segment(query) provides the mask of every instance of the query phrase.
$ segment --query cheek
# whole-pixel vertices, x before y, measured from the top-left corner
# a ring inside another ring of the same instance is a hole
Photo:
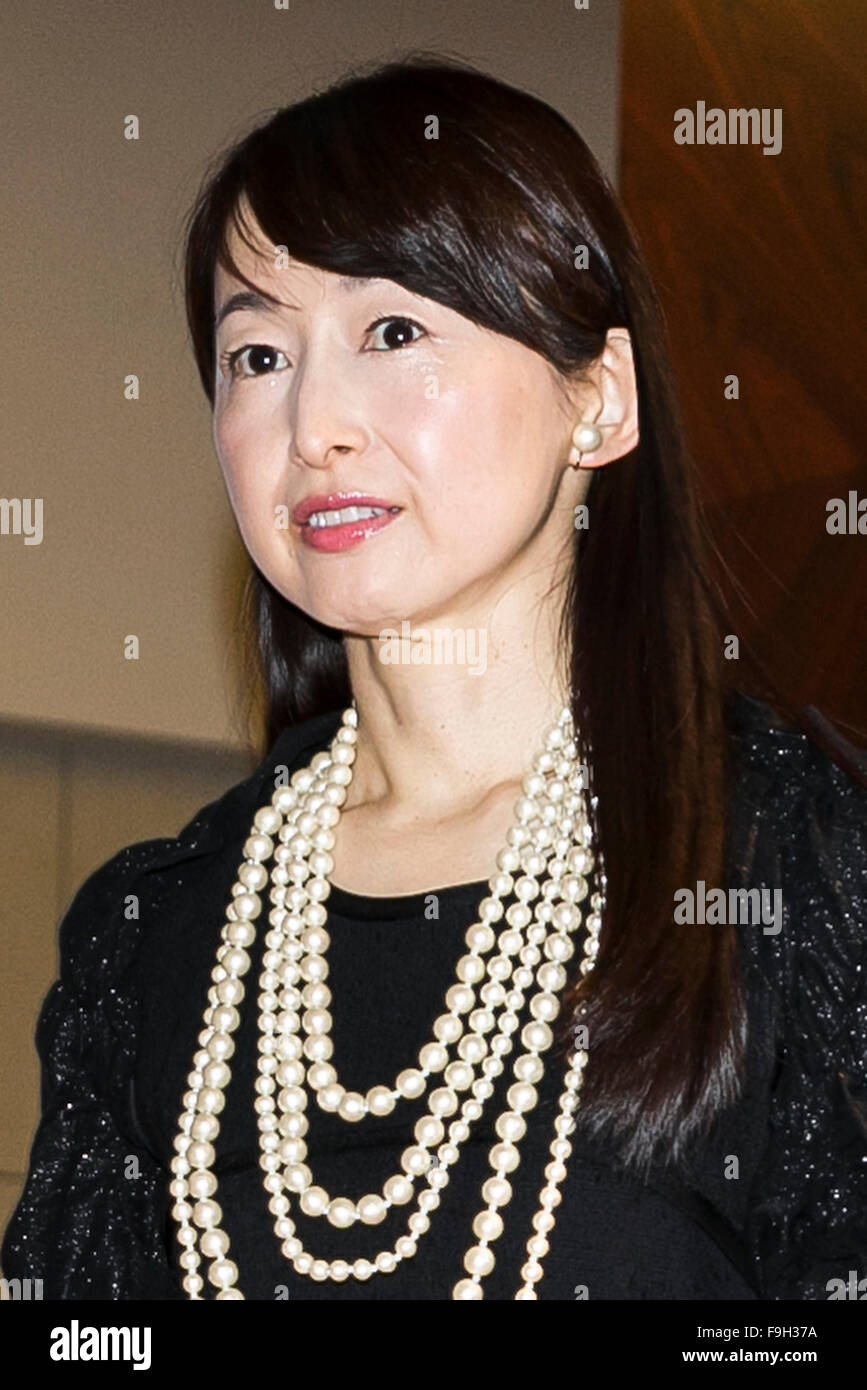
[[[475,390],[460,389],[443,395],[427,413],[426,426],[416,434],[430,476],[437,482],[427,501],[435,503],[435,515],[462,537],[472,534],[473,544],[487,551],[532,529],[547,506],[554,478],[550,431],[545,428],[545,411],[540,409],[539,382],[534,389],[519,385],[512,374],[493,391],[489,379]]]
[[[252,421],[240,413],[227,410],[214,418],[212,434],[214,446],[221,468],[227,492],[241,532],[249,547],[259,550],[275,532],[273,524],[276,482],[273,469],[269,467],[268,454]]]

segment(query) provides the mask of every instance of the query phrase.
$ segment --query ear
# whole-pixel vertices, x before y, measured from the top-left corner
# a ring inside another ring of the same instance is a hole
[[[602,431],[602,443],[591,453],[585,452],[581,456],[576,446],[570,451],[569,462],[587,470],[601,467],[628,453],[636,447],[639,439],[637,387],[630,334],[626,328],[613,328],[607,332],[605,348],[591,371],[592,385],[588,391],[585,377],[584,389],[576,399],[576,424],[593,423]]]

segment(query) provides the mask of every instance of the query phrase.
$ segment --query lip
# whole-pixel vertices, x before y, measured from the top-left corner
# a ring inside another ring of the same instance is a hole
[[[398,505],[368,494],[342,492],[325,496],[315,495],[303,500],[294,510],[293,517],[302,540],[307,546],[319,552],[332,553],[345,550],[360,543],[373,533],[382,529],[397,519],[403,510],[386,510],[383,515],[325,528],[312,528],[307,524],[310,517],[315,511],[340,509],[351,505],[376,507],[389,509]]]
[[[324,495],[312,495],[298,503],[293,512],[293,521],[303,527],[314,512],[326,510],[338,510],[351,505],[373,506],[388,509],[396,505],[388,500],[358,492],[339,492],[334,494]]]

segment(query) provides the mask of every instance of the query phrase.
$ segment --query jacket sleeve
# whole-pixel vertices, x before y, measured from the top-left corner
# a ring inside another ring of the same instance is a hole
[[[768,1144],[753,1192],[747,1234],[767,1299],[823,1300],[854,1296],[842,1291],[867,1275],[867,792],[815,749],[804,752],[807,787],[789,784],[781,792],[787,799],[786,835],[779,844],[779,860],[786,912],[780,934],[768,939],[766,971],[778,995],[779,1018],[776,1069],[771,1097]]]
[[[19,1201],[6,1229],[0,1259],[5,1278],[42,1279],[44,1299],[127,1299],[147,1285],[168,1278],[166,1250],[154,1221],[155,1202],[162,1176],[156,1165],[120,1132],[108,1098],[123,1073],[124,1039],[108,1020],[105,1005],[109,991],[117,1002],[116,975],[122,917],[122,852],[85,880],[60,924],[60,975],[43,1002],[36,1029],[36,1045],[41,1067],[41,1116],[30,1154],[28,1175]]]

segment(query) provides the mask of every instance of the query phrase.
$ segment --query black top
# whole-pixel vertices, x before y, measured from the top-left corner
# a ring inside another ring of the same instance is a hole
[[[734,766],[730,886],[782,888],[786,920],[776,936],[755,925],[738,927],[747,991],[749,1031],[747,1080],[742,1096],[695,1151],[686,1179],[653,1172],[647,1184],[623,1172],[576,1131],[538,1296],[542,1299],[827,1299],[827,1282],[867,1268],[867,794],[800,734],[777,726],[768,708],[739,696],[732,711]],[[184,1299],[168,1185],[172,1147],[225,911],[253,814],[270,799],[277,768],[304,765],[335,733],[341,715],[333,711],[283,733],[255,774],[198,813],[178,837],[129,846],[91,876],[79,890],[61,925],[61,975],[44,1002],[36,1033],[43,1070],[43,1111],[24,1192],[6,1231],[1,1260],[5,1277],[43,1278],[46,1298]],[[427,894],[373,898],[333,889],[327,901],[335,1067],[343,1085],[363,1092],[414,1064],[439,1012],[486,882],[435,886],[438,917]],[[264,931],[260,917],[217,1148],[218,1195],[244,1295],[251,1299],[449,1299],[470,1245],[497,1114],[512,1078],[510,1059],[463,1150],[416,1254],[390,1274],[336,1284],[298,1276],[280,1252],[261,1179],[253,1101],[256,1066],[256,1000]],[[331,1196],[381,1191],[426,1106],[400,1102],[391,1116],[348,1125],[309,1103],[308,1165]],[[539,1103],[531,1113],[493,1271],[483,1282],[485,1299],[514,1299],[547,1162],[561,1083],[549,1052]],[[356,1223],[348,1233],[292,1211],[305,1247],[324,1258],[372,1256],[404,1233],[413,1202],[373,1228]]]

